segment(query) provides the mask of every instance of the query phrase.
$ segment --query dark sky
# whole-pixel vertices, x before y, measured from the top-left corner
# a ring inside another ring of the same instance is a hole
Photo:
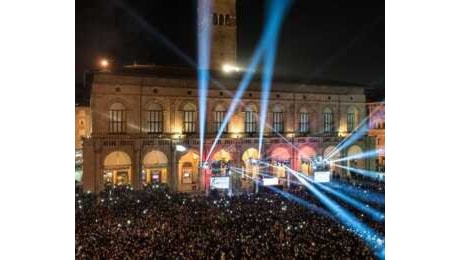
[[[384,91],[385,26],[385,10],[384,1],[353,1],[331,0],[314,1],[296,0],[285,18],[280,37],[275,71],[279,75],[299,78],[332,80],[374,86],[380,91]],[[108,57],[120,65],[131,64],[135,61],[139,64],[179,65],[188,66],[186,62],[167,47],[156,33],[161,33],[187,55],[195,60],[196,46],[196,0],[132,0],[128,1],[114,0],[77,0],[76,5],[76,92],[77,102],[85,96],[81,86],[84,70],[95,68],[99,57]],[[262,30],[264,19],[264,0],[239,0],[237,6],[238,46],[238,63],[244,65],[252,53]]]

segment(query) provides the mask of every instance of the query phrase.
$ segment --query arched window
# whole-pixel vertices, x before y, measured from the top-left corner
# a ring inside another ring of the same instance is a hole
[[[357,114],[357,110],[355,107],[351,107],[348,109],[347,116],[347,130],[348,132],[352,132],[355,128],[356,126]]]
[[[225,112],[225,107],[221,104],[220,104],[216,106],[213,117],[214,131],[217,133],[222,126],[224,120]],[[227,124],[223,130],[225,134],[227,131]]]
[[[148,133],[162,133],[163,131],[163,110],[161,106],[161,105],[155,103],[150,105],[149,105],[146,112],[147,118],[147,123]]]
[[[218,23],[218,15],[215,13],[213,13],[213,25],[217,25]]]
[[[115,103],[110,106],[109,115],[109,132],[112,133],[125,133],[126,131],[126,126],[127,122],[126,117],[126,109],[124,105],[120,103]]]
[[[299,132],[302,133],[309,133],[310,131],[310,114],[306,108],[304,107],[300,109],[299,118]]]
[[[231,26],[231,23],[230,16],[231,15],[227,14],[225,16],[225,25],[227,26]]]
[[[273,107],[272,118],[273,119],[272,124],[272,129],[274,133],[283,133],[284,131],[284,115],[283,110],[281,105],[278,104]]]
[[[245,109],[244,114],[245,112],[244,121],[244,128],[246,133],[255,133],[256,131],[256,112],[254,107],[252,106],[246,106]]]
[[[184,115],[183,128],[184,133],[195,133],[196,125],[196,108],[193,104],[189,103],[184,106],[184,112],[183,110]]]
[[[323,111],[324,132],[325,133],[332,133],[333,131],[333,113],[331,109],[327,107]]]
[[[219,16],[219,24],[221,27],[224,23],[224,17],[221,13]]]

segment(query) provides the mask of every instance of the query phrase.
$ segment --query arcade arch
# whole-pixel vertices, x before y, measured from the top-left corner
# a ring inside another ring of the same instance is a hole
[[[178,165],[178,189],[180,192],[193,191],[198,190],[199,180],[199,156],[197,152],[193,151],[190,151],[179,158]]]
[[[212,174],[215,176],[223,176],[227,175],[228,171],[229,164],[231,161],[231,156],[229,152],[223,149],[219,150],[220,151],[215,152],[212,158],[211,167]]]
[[[311,147],[306,145],[299,149],[299,154],[298,158],[300,167],[300,171],[304,174],[308,176],[312,174],[312,167],[311,162],[316,155],[316,154],[315,150]]]
[[[166,156],[163,152],[156,150],[152,150],[144,156],[143,163],[142,176],[142,180],[144,184],[150,184],[167,183],[168,179],[168,160]]]
[[[242,159],[244,163],[243,169],[242,169],[245,174],[245,175],[244,174],[242,180],[246,180],[246,175],[247,175],[252,178],[256,178],[258,174],[259,169],[258,165],[252,160],[260,160],[258,151],[254,148],[249,148],[242,154]]]
[[[125,185],[132,184],[132,164],[130,156],[126,153],[121,151],[115,151],[110,153],[106,156],[104,160],[103,179],[105,184]]]
[[[352,160],[347,160],[347,167],[355,168],[360,169],[364,169],[364,160],[362,159],[350,159]],[[348,157],[361,154],[363,152],[360,146],[356,145],[353,145],[348,149],[347,156]],[[350,173],[354,171],[349,169],[348,168],[347,173]]]
[[[272,175],[279,178],[286,178],[286,170],[283,166],[285,165],[289,167],[291,167],[290,159],[290,154],[288,149],[284,147],[276,147],[271,153],[270,157],[271,159]]]

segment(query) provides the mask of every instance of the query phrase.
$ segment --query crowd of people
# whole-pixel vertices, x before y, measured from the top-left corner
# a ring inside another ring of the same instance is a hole
[[[169,192],[167,187],[152,185],[140,190],[135,190],[129,187],[110,187],[98,194],[84,192],[80,189],[76,189],[76,238],[75,251],[77,259],[256,259],[296,259],[300,258],[313,259],[321,258],[336,259],[375,259],[373,250],[351,230],[333,218],[319,213],[283,196],[278,193],[266,190],[258,194],[244,194],[231,197],[203,196]],[[292,194],[321,207],[321,203],[316,198],[300,187],[288,191]],[[384,237],[384,223],[372,223],[379,233]]]

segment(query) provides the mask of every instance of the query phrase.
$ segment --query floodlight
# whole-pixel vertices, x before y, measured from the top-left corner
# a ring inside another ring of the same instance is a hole
[[[239,72],[240,70],[240,68],[236,66],[228,64],[224,64],[222,67],[223,72],[228,73],[235,72]]]
[[[187,149],[185,146],[181,145],[176,145],[176,151],[181,152],[185,152]]]

